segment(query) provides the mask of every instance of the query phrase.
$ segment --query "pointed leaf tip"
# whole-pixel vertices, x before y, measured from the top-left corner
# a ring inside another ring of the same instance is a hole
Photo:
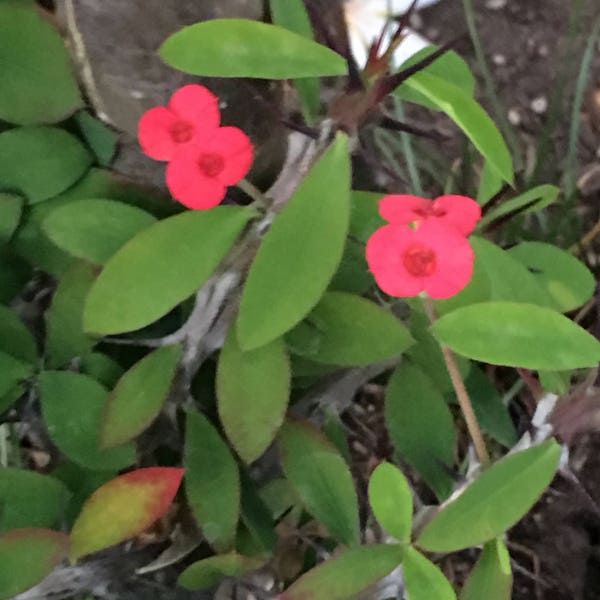
[[[140,533],[165,514],[172,502],[180,486],[185,469],[168,467],[150,467],[133,471],[113,479],[98,489],[86,502],[73,527],[71,534],[71,561],[75,562],[81,557],[119,543]]]

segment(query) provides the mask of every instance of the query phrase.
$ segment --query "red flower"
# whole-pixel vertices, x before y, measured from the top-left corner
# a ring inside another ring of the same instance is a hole
[[[379,207],[381,216],[391,224],[404,224],[415,223],[420,224],[428,220],[434,220],[454,228],[460,233],[465,236],[470,234],[481,217],[481,207],[472,199],[465,196],[453,195],[442,196],[433,201],[410,195],[389,195],[381,200]]]
[[[197,85],[186,85],[173,94],[168,107],[156,107],[146,112],[142,117],[138,126],[138,135],[141,146],[145,154],[156,160],[167,161],[171,160],[177,150],[195,142],[205,131],[217,129],[220,123],[220,114],[218,104],[218,98],[205,87]]]
[[[217,205],[224,199],[227,187],[238,182],[246,176],[253,162],[253,148],[249,139],[240,129],[233,127],[221,127],[215,129],[198,132],[192,144],[187,144],[176,152],[172,160],[167,167],[166,176],[167,185],[173,197],[181,203],[191,209],[209,209]]]
[[[413,297],[424,291],[433,299],[443,299],[455,295],[469,283],[473,273],[474,253],[466,237],[436,220],[428,219],[416,230],[404,225],[394,223],[383,227],[376,231],[367,243],[366,256],[370,268],[380,288],[391,297]]]

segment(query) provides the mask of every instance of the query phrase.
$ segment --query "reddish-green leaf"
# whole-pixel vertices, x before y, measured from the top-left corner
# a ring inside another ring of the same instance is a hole
[[[341,454],[318,429],[308,423],[290,420],[281,428],[280,443],[283,470],[308,512],[327,527],[331,535],[346,545],[356,545],[359,541],[358,503],[353,481],[348,467]]]
[[[234,539],[240,512],[240,479],[238,467],[232,453],[211,423],[201,413],[188,413],[187,420],[184,462],[186,469],[185,487],[187,496],[192,512],[209,543],[219,550],[230,548]]]
[[[178,490],[184,473],[184,469],[165,467],[151,467],[133,471],[109,481],[95,492],[87,501],[73,526],[71,534],[71,560],[75,561],[84,556],[127,540],[145,530],[168,510]]]
[[[315,306],[325,291],[341,260],[349,225],[350,201],[350,163],[347,137],[341,133],[310,171],[265,236],[249,274],[241,302],[237,330],[241,349],[248,350],[259,347],[283,335],[303,319]]]
[[[44,529],[25,528],[12,530],[0,537],[0,600],[8,600],[34,586],[46,577],[68,554],[69,540],[68,535]]]
[[[234,553],[229,554],[214,556],[194,563],[185,569],[178,579],[178,584],[190,590],[196,590],[207,589],[218,585],[221,581],[227,577],[240,577],[258,569],[265,563],[264,559],[256,557],[249,557]]]
[[[112,448],[128,442],[136,437],[149,426],[159,413],[167,397],[182,355],[181,345],[162,347],[145,357],[124,374],[108,398],[105,410],[100,439],[101,447]]]
[[[404,551],[403,547],[398,545],[375,545],[349,549],[309,571],[284,592],[280,597],[281,600],[349,600],[390,573],[402,562]]]
[[[262,455],[274,438],[284,418],[288,403],[291,377],[289,362],[282,339],[276,340],[260,348],[244,353],[239,347],[235,331],[233,327],[220,354],[217,376],[218,409],[220,418],[228,438],[242,459],[249,464]]]

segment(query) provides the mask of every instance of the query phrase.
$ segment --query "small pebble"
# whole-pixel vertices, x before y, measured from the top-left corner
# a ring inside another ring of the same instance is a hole
[[[518,109],[516,108],[511,108],[508,112],[508,119],[510,123],[514,126],[516,126],[520,125],[521,121],[521,117]]]
[[[532,111],[539,115],[545,114],[548,109],[548,99],[544,96],[539,96],[532,101],[530,105]]]
[[[502,66],[506,65],[507,60],[505,56],[502,54],[494,54],[492,58],[494,64],[498,66]]]
[[[488,0],[486,3],[486,8],[490,10],[500,10],[506,7],[507,3],[507,0]]]
[[[545,57],[549,56],[550,51],[548,46],[545,43],[538,48],[538,52],[540,56]]]

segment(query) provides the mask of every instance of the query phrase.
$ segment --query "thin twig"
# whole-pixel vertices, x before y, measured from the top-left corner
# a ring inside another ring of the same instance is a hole
[[[442,344],[440,345],[447,369],[449,374],[471,438],[473,442],[479,460],[484,467],[490,463],[490,457],[478,422],[474,412],[470,398],[463,381],[452,352],[449,348]],[[436,321],[437,317],[435,311],[432,300],[428,297],[424,297],[423,302],[427,314],[432,324]]]

